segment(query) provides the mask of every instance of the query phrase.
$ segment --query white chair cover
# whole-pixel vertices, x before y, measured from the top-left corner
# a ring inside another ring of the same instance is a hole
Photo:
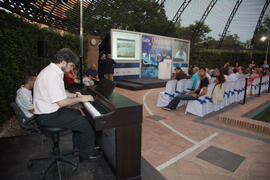
[[[157,106],[159,107],[163,107],[167,105],[168,105],[168,103],[172,100],[175,95],[175,91],[177,82],[177,80],[171,80],[166,83],[166,91],[164,92],[160,92],[158,97]]]
[[[206,97],[208,96],[206,95],[210,95],[210,99],[211,97],[211,96],[213,89],[214,85],[213,83],[209,85],[207,90],[207,94],[198,98],[197,100],[189,101],[188,102],[185,112],[185,113],[189,112],[190,113],[201,117],[207,114],[207,103],[209,102]]]
[[[231,82],[230,81],[226,81],[224,84],[224,106],[228,106],[230,103],[230,90]]]
[[[177,83],[175,92],[175,96],[181,93],[185,93],[184,90],[184,84],[185,84],[187,80],[185,79],[181,79],[183,80],[179,80]],[[185,104],[185,101],[180,101],[178,105],[179,107]]]
[[[192,89],[193,84],[195,80],[193,79],[188,79],[185,81],[184,88],[184,92],[190,92],[190,89]]]
[[[269,79],[269,75],[266,75],[262,77],[261,90],[261,92],[267,91],[268,89]]]
[[[252,90],[252,95],[258,95],[259,91],[259,88],[260,78],[255,78],[252,82],[251,86]]]

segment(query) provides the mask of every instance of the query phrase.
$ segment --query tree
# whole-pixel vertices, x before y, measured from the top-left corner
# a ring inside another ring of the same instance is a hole
[[[88,6],[84,11],[84,22],[85,32],[91,34],[95,33],[103,38],[108,33],[111,28],[117,28],[127,30],[143,32],[162,35],[173,35],[173,28],[167,29],[170,23],[167,19],[163,4],[161,7],[156,1],[150,0],[134,0],[130,1],[124,0],[103,0],[97,3],[89,4]],[[78,21],[79,13],[79,6],[77,2],[71,10],[67,10],[66,14],[68,18],[74,21]]]
[[[243,49],[243,46],[239,39],[239,36],[236,34],[227,34],[224,38],[222,45],[222,48],[225,49]]]
[[[175,36],[179,38],[186,39],[187,39],[191,40],[191,36],[192,38],[194,32],[196,29],[199,22],[197,21],[195,21],[195,23],[190,25],[186,27],[175,27]],[[197,34],[197,38],[195,40],[196,43],[201,43],[206,38],[207,34],[211,32],[211,30],[209,26],[205,24],[203,24],[200,29],[199,33]]]

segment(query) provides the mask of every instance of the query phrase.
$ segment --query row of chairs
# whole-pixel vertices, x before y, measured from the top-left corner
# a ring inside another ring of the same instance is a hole
[[[178,81],[176,80],[172,80],[168,81],[166,85],[166,89],[165,92],[160,92],[158,97],[157,106],[159,107],[163,107],[167,105],[172,99],[180,93],[182,93],[189,92],[192,88],[194,81],[194,79],[183,79]],[[181,106],[181,104],[178,105]],[[199,84],[198,82],[197,84]]]
[[[260,92],[263,92],[265,91],[268,90],[269,79],[269,75],[266,75],[262,76],[262,79],[262,80],[259,79],[261,79],[260,77],[254,79],[250,87],[248,87],[249,91],[251,89],[252,92],[250,93],[253,95],[258,95],[260,90]],[[261,81],[261,90],[260,87],[260,82]]]
[[[227,81],[223,84],[224,92],[224,96],[223,101],[214,104],[212,98],[212,93],[215,86],[214,81],[210,81],[206,95],[200,97],[196,100],[192,101],[180,101],[179,106],[187,105],[185,113],[190,113],[201,117],[205,115],[214,111],[217,111],[221,109],[234,103],[237,103],[243,100],[245,95],[246,78],[248,78],[248,75],[241,75],[238,80],[234,81]],[[166,106],[177,94],[182,93],[188,92],[191,88],[194,81],[193,79],[187,79],[178,81],[174,80],[169,81],[166,85],[166,91],[159,94],[158,99],[157,106],[162,107]],[[260,84],[260,78],[254,79],[251,85],[252,95],[258,95],[259,91],[259,87],[261,84],[261,92],[266,91],[269,85],[269,75],[267,75],[262,77],[262,81]],[[200,85],[198,81],[197,86]]]
[[[198,99],[193,101],[189,101],[186,108],[185,113],[190,113],[201,117],[205,115],[214,111],[217,111],[221,109],[234,103],[239,102],[243,99],[244,95],[245,87],[245,78],[241,78],[235,81],[228,81],[222,84],[222,85],[224,89],[224,94],[223,101],[221,101],[216,104],[213,103],[212,94],[213,91],[216,83],[212,83],[208,85],[207,94],[198,98]]]

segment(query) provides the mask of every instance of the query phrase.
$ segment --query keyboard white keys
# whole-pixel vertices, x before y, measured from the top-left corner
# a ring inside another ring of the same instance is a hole
[[[101,116],[101,113],[95,109],[93,105],[88,102],[83,102],[84,107],[85,107],[90,114],[94,117],[98,117]]]
[[[90,114],[94,117],[98,117],[101,116],[101,113],[95,109],[93,105],[88,102],[83,102],[84,107],[85,107]],[[82,94],[80,92],[76,92],[78,94]]]

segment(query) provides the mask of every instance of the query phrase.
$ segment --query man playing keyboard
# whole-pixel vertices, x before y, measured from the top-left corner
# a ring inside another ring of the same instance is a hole
[[[68,108],[66,107],[82,102],[86,102],[93,101],[93,97],[90,95],[81,95],[70,93],[65,91],[63,77],[64,73],[68,73],[73,70],[75,66],[79,61],[78,57],[71,50],[67,48],[63,48],[57,52],[53,59],[52,63],[51,63],[40,72],[35,82],[34,87],[34,95],[33,100],[35,112],[37,116],[37,120],[41,126],[56,127],[64,128],[72,130],[73,134],[73,143],[74,147],[79,148],[80,152],[80,160],[93,160],[97,159],[102,156],[100,151],[94,150],[94,146],[95,134],[93,129],[86,118],[82,116],[79,110]]]

